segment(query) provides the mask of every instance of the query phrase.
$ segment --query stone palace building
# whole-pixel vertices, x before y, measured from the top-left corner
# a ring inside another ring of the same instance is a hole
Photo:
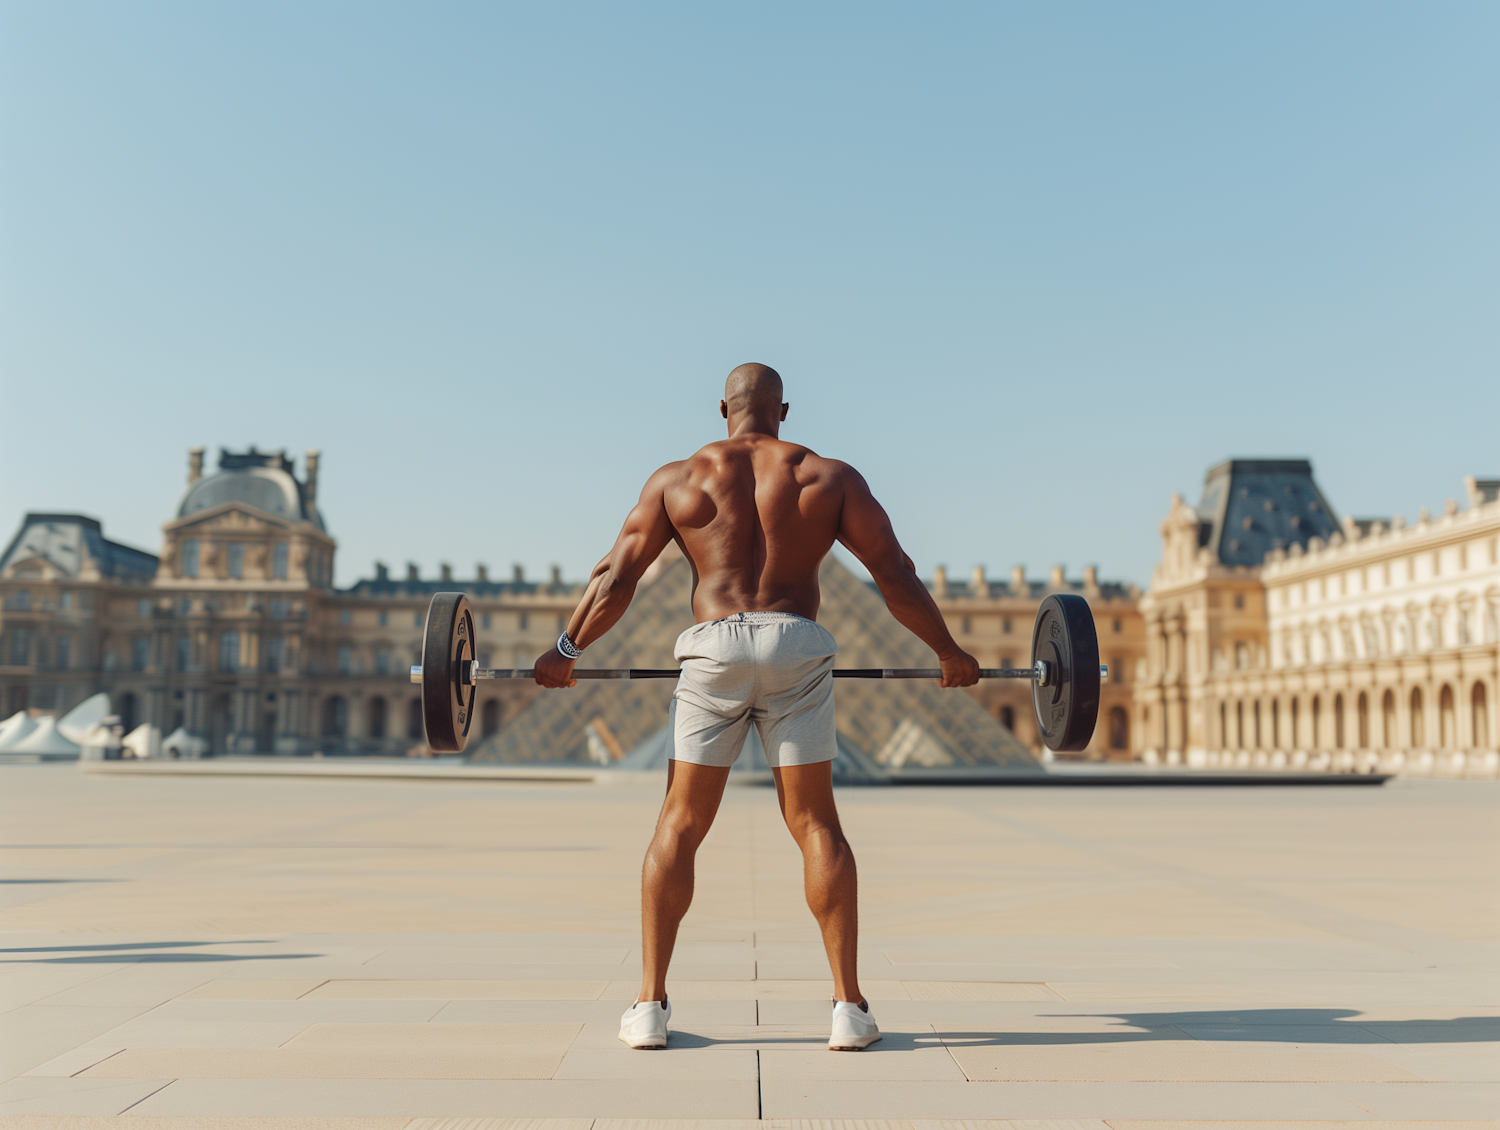
[[[1500,687],[1500,480],[1464,480],[1466,507],[1450,498],[1440,516],[1421,511],[1418,520],[1337,517],[1315,484],[1308,462],[1293,460],[1233,460],[1210,470],[1197,508],[1175,495],[1161,528],[1163,555],[1141,604],[1148,653],[1135,686],[1135,723],[1144,760],[1199,766],[1323,767],[1492,776],[1500,764],[1496,700]]]
[[[461,590],[470,596],[479,625],[478,656],[483,666],[526,666],[552,645],[583,591],[554,570],[544,582],[525,578],[518,567],[509,580],[492,579],[482,565],[471,578],[457,579],[446,565],[438,577],[420,577],[414,565],[395,578],[384,565],[345,590],[332,587],[335,544],[318,506],[319,453],[307,452],[302,479],[284,453],[221,452],[217,471],[205,474],[202,449],[191,450],[187,486],[163,532],[160,557],[106,540],[98,520],[72,514],[29,514],[0,557],[0,705],[6,717],[21,708],[60,713],[95,692],[107,691],[127,730],[147,721],[168,732],[180,726],[207,739],[213,752],[403,753],[423,742],[419,699],[405,672],[420,659],[423,617],[434,591]],[[1058,566],[1042,581],[1017,568],[997,579],[976,567],[967,579],[950,579],[941,568],[929,584],[955,635],[986,666],[1021,666],[1029,661],[1031,627],[1040,603],[1051,591],[1079,592],[1091,602],[1111,680],[1103,689],[1100,726],[1087,757],[1129,759],[1135,746],[1131,677],[1145,656],[1145,633],[1135,588],[1098,580],[1093,568],[1070,580]],[[983,708],[1037,754],[1041,751],[1026,683],[998,680],[973,689]],[[475,741],[494,735],[541,691],[533,685],[494,684],[484,687]]]
[[[955,635],[986,666],[1025,665],[1036,608],[1052,591],[1079,592],[1094,608],[1102,659],[1111,668],[1089,757],[1206,766],[1384,767],[1416,772],[1491,772],[1500,740],[1500,481],[1467,479],[1465,503],[1417,520],[1339,518],[1301,460],[1233,460],[1210,470],[1197,508],[1175,496],[1161,530],[1164,551],[1148,593],[1099,579],[1091,567],[1075,580],[1055,566],[1046,578],[937,572],[928,585]],[[474,603],[483,665],[526,667],[552,644],[582,592],[554,568],[547,579],[493,579],[482,565],[471,578],[421,577],[413,565],[396,577],[383,565],[345,590],[332,587],[335,543],[318,506],[319,453],[307,452],[302,479],[284,453],[221,452],[217,470],[205,474],[202,449],[191,450],[186,489],[163,529],[160,557],[106,539],[97,520],[72,514],[29,514],[0,557],[0,711],[61,712],[102,689],[128,729],[142,722],[202,735],[215,753],[405,753],[423,743],[419,700],[405,673],[420,657],[423,617],[434,591],[462,589]],[[989,714],[1040,756],[1028,684],[1007,680],[984,683],[970,692]],[[497,735],[540,691],[534,685],[494,683],[484,687],[474,741]]]

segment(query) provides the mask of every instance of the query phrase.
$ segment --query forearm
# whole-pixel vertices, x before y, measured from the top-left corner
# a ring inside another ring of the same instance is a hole
[[[961,651],[951,635],[941,613],[926,586],[917,575],[909,560],[903,560],[900,564],[873,574],[886,605],[896,619],[931,648],[941,661]]]
[[[568,636],[581,651],[600,638],[617,623],[631,603],[636,587],[636,580],[616,576],[606,562],[591,580],[584,596],[569,622]]]

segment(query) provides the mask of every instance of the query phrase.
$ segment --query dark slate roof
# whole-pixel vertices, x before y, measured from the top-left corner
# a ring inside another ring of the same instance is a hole
[[[1054,588],[1046,581],[1026,581],[1018,588],[1007,582],[992,580],[986,584],[987,591],[978,595],[982,597],[997,598],[1010,597],[1022,599],[1040,599],[1054,592],[1070,592],[1084,595],[1085,586],[1082,580],[1065,580],[1061,588]],[[1098,584],[1102,599],[1117,599],[1129,598],[1133,595],[1131,586],[1122,582],[1103,581]],[[973,587],[969,581],[947,579],[945,598],[967,598],[974,595]],[[865,583],[878,594],[878,586],[872,581]],[[924,582],[931,591],[934,587],[934,582],[930,578]]]
[[[367,597],[408,598],[428,598],[436,592],[463,592],[472,600],[499,598],[505,596],[547,595],[564,596],[580,593],[580,586],[565,583],[499,582],[456,579],[445,580],[437,579],[401,580],[378,577],[374,579],[361,579],[346,589],[339,590],[340,595]]]
[[[1230,566],[1259,566],[1270,550],[1300,544],[1305,548],[1312,536],[1326,540],[1339,529],[1339,520],[1314,480],[1309,460],[1229,460],[1208,470],[1197,512],[1199,516],[1199,546],[1212,549],[1220,563]]]
[[[0,557],[0,570],[22,556],[42,556],[70,575],[76,576],[83,566],[85,553],[96,562],[101,574],[122,579],[147,580],[155,576],[159,561],[156,555],[103,538],[101,522],[83,515],[51,513],[27,513],[19,530]]]

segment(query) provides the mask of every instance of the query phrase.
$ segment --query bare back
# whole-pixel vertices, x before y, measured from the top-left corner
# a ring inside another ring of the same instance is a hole
[[[820,457],[805,447],[762,434],[749,434],[709,444],[686,460],[663,469],[663,503],[676,537],[694,567],[693,611],[699,623],[744,611],[783,611],[815,619],[820,603],[817,569],[839,533],[847,474],[845,464]]]
[[[694,569],[693,612],[700,623],[748,611],[788,612],[815,620],[820,607],[819,567],[836,540],[868,569],[893,615],[933,649],[943,667],[942,686],[969,686],[978,679],[978,664],[953,641],[940,612],[896,538],[889,519],[857,470],[778,437],[789,406],[781,401],[781,377],[764,365],[748,364],[731,372],[719,411],[728,424],[729,438],[706,445],[687,460],[667,464],[650,476],[609,553],[595,567],[559,645],[566,643],[569,656],[555,648],[537,660],[537,682],[552,688],[572,685],[576,654],[606,633],[623,616],[648,568],[670,541],[678,541]]]

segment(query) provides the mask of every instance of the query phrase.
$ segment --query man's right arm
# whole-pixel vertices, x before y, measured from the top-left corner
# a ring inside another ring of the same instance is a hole
[[[583,596],[568,623],[568,635],[580,651],[605,634],[622,616],[630,604],[640,578],[676,533],[665,510],[664,491],[675,475],[679,464],[669,464],[652,475],[625,523],[612,550],[593,570]],[[554,688],[574,685],[573,663],[554,648],[536,660],[535,677],[540,685]]]
[[[843,507],[836,539],[854,554],[870,573],[893,616],[933,649],[942,667],[944,687],[972,686],[979,680],[977,661],[957,645],[925,584],[918,578],[914,565],[899,545],[887,514],[873,496],[862,476],[852,468],[845,466]]]

